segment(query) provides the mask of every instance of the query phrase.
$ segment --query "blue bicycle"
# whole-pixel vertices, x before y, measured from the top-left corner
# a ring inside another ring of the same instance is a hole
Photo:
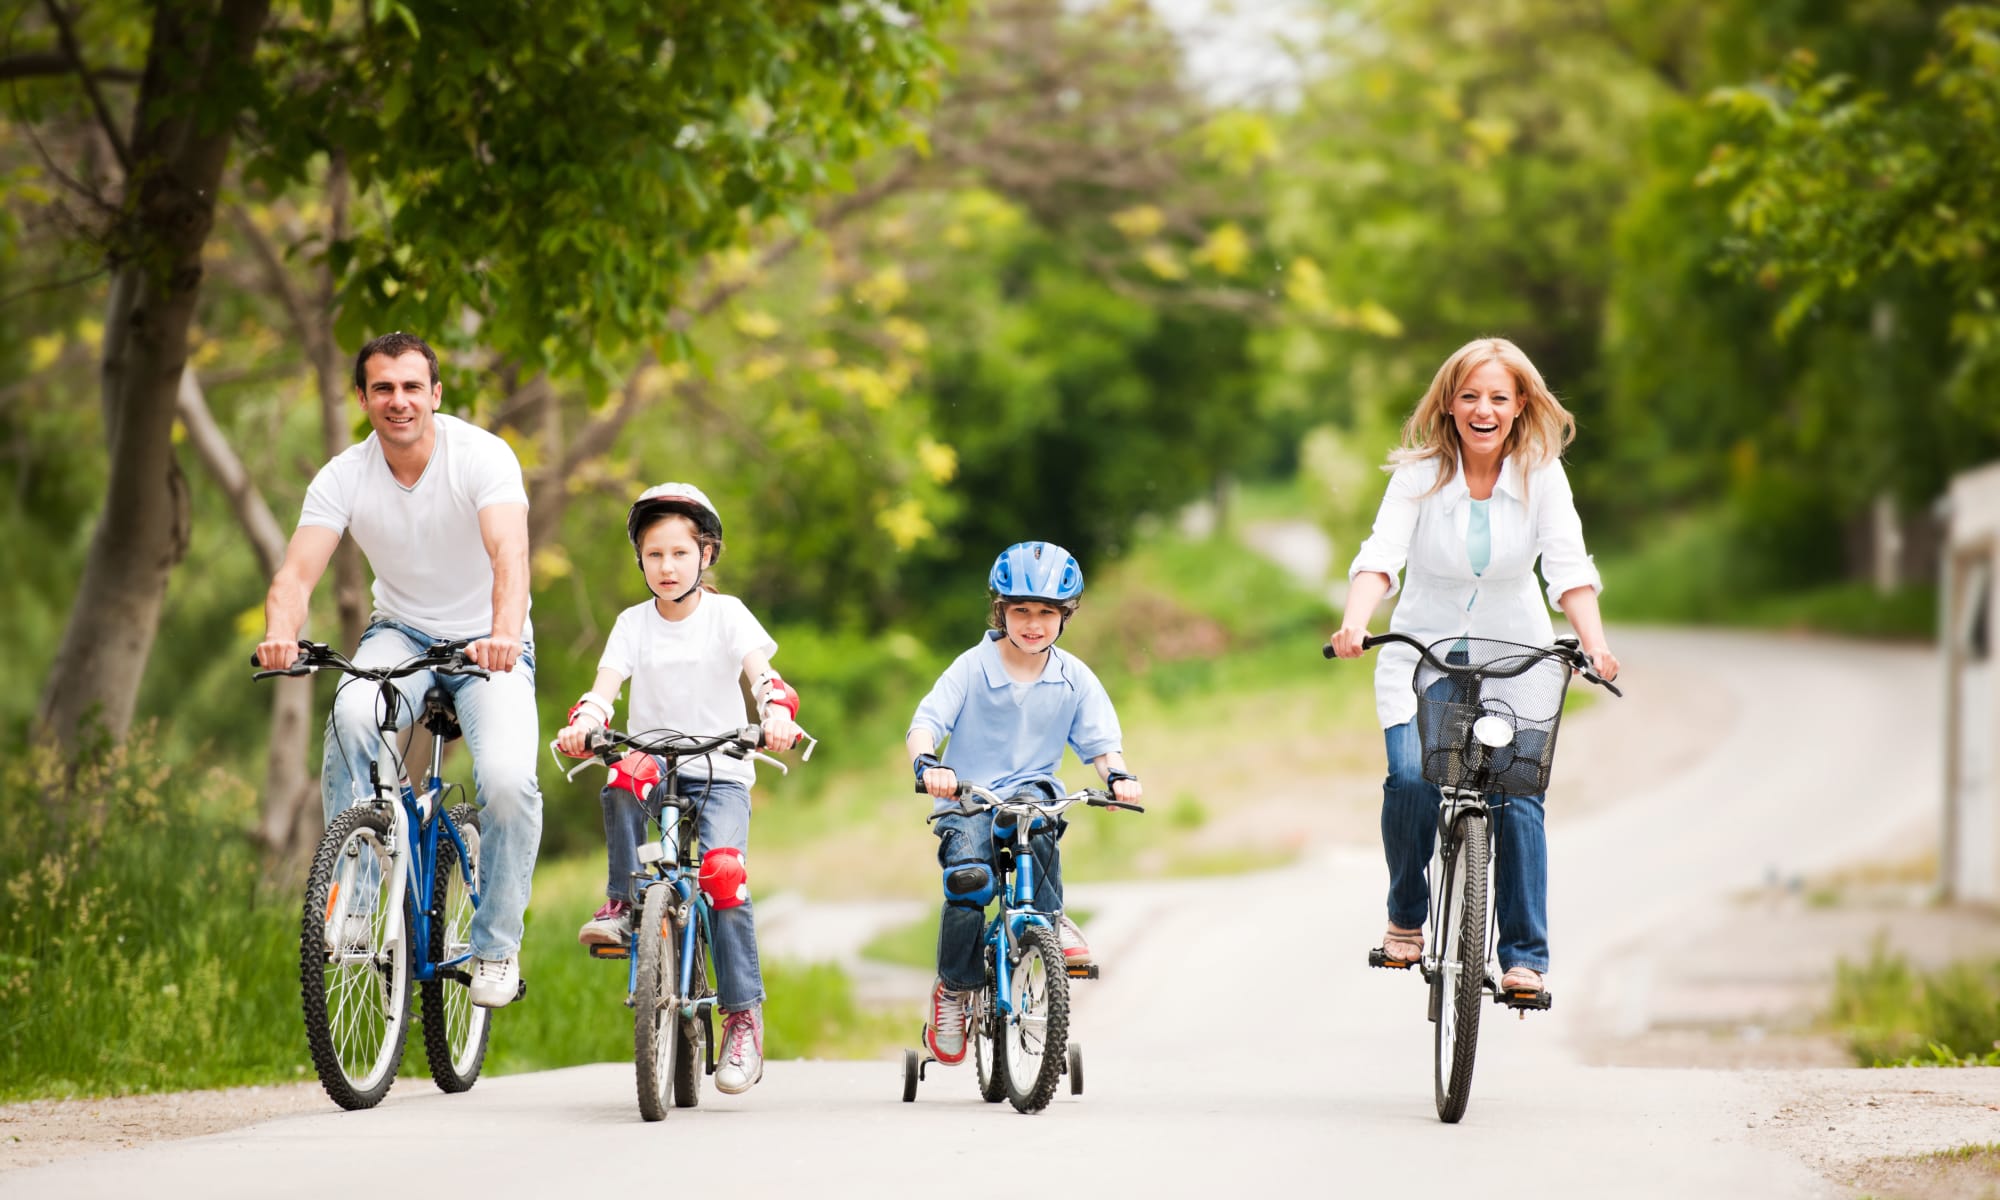
[[[466,658],[462,641],[436,641],[422,653],[388,669],[361,668],[324,644],[300,641],[301,656],[290,669],[256,671],[254,679],[336,670],[379,687],[378,727],[391,767],[386,780],[379,761],[370,762],[370,796],[335,816],[319,842],[308,874],[301,928],[300,983],[305,1033],[315,1069],[327,1094],[346,1110],[372,1108],[389,1092],[400,1066],[408,1033],[413,980],[423,998],[424,1045],[433,1080],[447,1094],[467,1091],[480,1075],[490,1036],[490,1012],[470,1003],[470,923],[479,903],[479,811],[469,803],[449,803],[463,789],[440,778],[444,746],[460,734],[450,692],[440,684],[428,688],[417,721],[433,735],[428,771],[414,787],[396,750],[399,710],[405,703],[393,681],[419,672],[487,677],[489,673]]]
[[[645,1121],[662,1121],[673,1108],[698,1106],[702,1077],[715,1072],[713,1016],[718,997],[708,975],[712,916],[708,900],[698,886],[700,801],[680,795],[676,768],[681,761],[719,752],[739,759],[754,758],[788,773],[787,764],[760,751],[763,729],[753,725],[716,737],[697,737],[664,730],[632,735],[612,730],[597,731],[589,742],[591,756],[565,771],[566,779],[595,764],[610,769],[633,750],[662,760],[661,783],[644,803],[649,839],[637,849],[641,869],[635,874],[642,897],[633,933],[626,945],[590,945],[591,957],[629,960],[627,1006],[634,1010],[634,1053],[640,1114]],[[815,742],[805,737],[807,759]]]
[[[967,816],[991,810],[999,827],[1012,818],[1011,842],[997,857],[997,891],[1003,902],[988,925],[984,945],[986,984],[974,995],[968,1025],[982,1100],[996,1103],[1004,1096],[1019,1113],[1037,1114],[1051,1102],[1061,1075],[1070,1075],[1072,1095],[1083,1092],[1082,1050],[1069,1041],[1069,979],[1098,977],[1097,966],[1071,967],[1066,963],[1055,926],[1056,913],[1036,907],[1036,865],[1028,838],[1041,821],[1053,821],[1075,804],[1143,812],[1143,806],[1118,800],[1099,788],[1057,797],[1018,796],[1005,799],[975,784],[959,784],[957,807],[930,814],[930,822],[952,812]],[[928,1065],[937,1060],[926,1052],[905,1049],[903,1101],[913,1102]]]

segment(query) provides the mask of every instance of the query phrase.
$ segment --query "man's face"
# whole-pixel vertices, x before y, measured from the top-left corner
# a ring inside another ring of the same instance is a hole
[[[432,385],[428,360],[418,351],[410,351],[394,358],[378,354],[364,362],[364,381],[359,400],[375,432],[385,447],[407,450],[428,447],[433,434],[433,416],[441,400],[441,385]]]

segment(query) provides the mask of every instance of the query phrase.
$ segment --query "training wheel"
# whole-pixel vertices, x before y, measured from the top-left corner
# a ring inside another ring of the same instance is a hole
[[[1084,1090],[1084,1081],[1083,1060],[1080,1044],[1069,1045],[1067,1066],[1070,1079],[1070,1091],[1072,1095],[1082,1095]]]
[[[920,1072],[918,1053],[912,1049],[905,1049],[903,1053],[903,1091],[902,1098],[904,1102],[913,1102],[916,1097]]]

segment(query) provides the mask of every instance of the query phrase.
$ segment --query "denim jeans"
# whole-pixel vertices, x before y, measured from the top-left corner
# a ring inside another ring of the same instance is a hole
[[[487,678],[420,672],[394,681],[399,695],[396,728],[407,729],[421,710],[422,697],[434,682],[451,691],[458,721],[473,762],[476,802],[480,808],[480,903],[470,927],[471,952],[485,959],[504,959],[518,953],[542,828],[542,800],[536,775],[539,719],[535,702],[533,647],[528,645],[512,671]],[[369,762],[380,760],[383,782],[395,784],[392,768],[381,753],[379,689],[374,684],[346,677],[338,690],[326,727],[322,782],[323,811],[329,824],[342,811],[369,796]],[[436,638],[403,624],[378,619],[368,628],[351,659],[357,666],[376,669],[393,666],[424,651]]]
[[[731,1013],[755,1007],[765,999],[757,947],[752,901],[740,905],[710,910],[710,936],[721,1009]],[[747,852],[751,805],[749,790],[740,782],[682,775],[677,783],[680,794],[696,803],[698,840],[703,853],[724,847]],[[605,787],[600,794],[607,848],[607,898],[637,903],[634,874],[640,869],[636,849],[646,839],[646,813],[627,790]],[[648,800],[656,809],[664,791],[664,783],[655,786]]]
[[[938,978],[950,989],[962,991],[984,987],[983,938],[987,920],[983,911],[948,902],[942,906],[937,950]],[[946,872],[969,863],[983,863],[998,883],[997,853],[1000,844],[1012,844],[1014,832],[1010,827],[996,844],[992,812],[983,812],[969,816],[954,813],[937,819],[933,828],[939,840],[938,860]],[[1035,908],[1049,912],[1060,912],[1063,906],[1059,840],[1067,822],[1058,822],[1030,833],[1029,844],[1035,863]]]
[[[1543,796],[1508,796],[1493,812],[1493,867],[1491,875],[1497,930],[1497,952],[1502,971],[1518,965],[1545,972],[1549,966],[1547,918],[1547,856]],[[1387,909],[1390,923],[1405,929],[1421,928],[1428,914],[1429,892],[1426,870],[1432,855],[1442,797],[1437,787],[1422,778],[1422,749],[1415,720],[1384,730],[1388,764],[1381,818],[1382,836],[1390,879]]]

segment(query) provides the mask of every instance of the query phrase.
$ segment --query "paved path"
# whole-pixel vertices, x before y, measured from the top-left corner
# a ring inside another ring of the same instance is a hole
[[[1107,960],[1106,979],[1082,988],[1077,1025],[1089,1089],[1030,1121],[978,1101],[970,1070],[934,1071],[915,1105],[902,1104],[896,1063],[777,1063],[747,1097],[716,1097],[657,1126],[637,1121],[629,1063],[492,1079],[455,1098],[406,1079],[377,1111],[295,1116],[234,1132],[0,1175],[0,1197],[345,1196],[410,1183],[513,1197],[596,1187],[689,1186],[737,1197],[809,1194],[816,1197],[964,1194],[1007,1186],[982,1150],[1033,1173],[1021,1187],[1149,1195],[1459,1195],[1520,1182],[1539,1200],[1558,1197],[1813,1197],[1839,1194],[1797,1158],[1750,1128],[1771,1103],[1769,1078],[1721,1071],[1591,1068],[1577,1061],[1565,1030],[1635,1021],[1666,981],[1642,965],[1648,935],[1766,879],[1875,854],[1920,828],[1936,796],[1937,686],[1927,653],[1804,640],[1663,632],[1620,637],[1633,697],[1616,718],[1655,747],[1704,726],[1689,713],[1645,702],[1647,667],[1693,673],[1734,716],[1725,733],[1685,747],[1682,768],[1554,827],[1557,1010],[1523,1022],[1489,1008],[1468,1117],[1456,1128],[1436,1122],[1429,1086],[1429,1037],[1418,980],[1360,965],[1380,926],[1382,867],[1374,851],[1328,847],[1287,869],[1246,878],[1092,888],[1093,938]]]

